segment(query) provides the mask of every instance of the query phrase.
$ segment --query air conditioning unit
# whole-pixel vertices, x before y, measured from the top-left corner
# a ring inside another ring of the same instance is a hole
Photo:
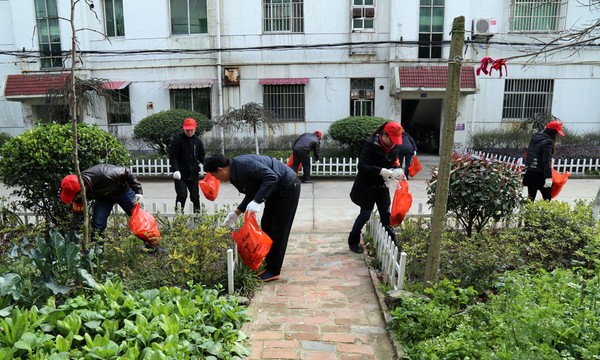
[[[472,37],[485,36],[490,37],[497,32],[497,20],[488,18],[479,18],[473,19],[472,28]]]

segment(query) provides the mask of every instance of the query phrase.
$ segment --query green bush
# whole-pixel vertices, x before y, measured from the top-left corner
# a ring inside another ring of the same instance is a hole
[[[46,219],[49,223],[64,229],[70,218],[71,208],[61,203],[59,197],[61,180],[65,176],[75,172],[72,153],[73,149],[72,129],[70,124],[44,124],[36,127],[7,141],[0,151],[0,179],[6,186],[14,187],[13,195],[22,198],[17,203],[23,207],[30,210]],[[83,170],[99,163],[108,163],[116,165],[129,165],[129,157],[127,151],[114,136],[94,125],[83,124],[78,124],[79,169]]]
[[[213,126],[213,122],[204,115],[190,110],[180,109],[173,109],[171,110],[163,111],[146,117],[140,120],[134,127],[134,137],[143,140],[152,148],[157,151],[162,155],[168,154],[169,147],[172,140],[173,136],[182,132],[183,121],[187,118],[194,118],[197,123],[197,131],[199,135],[211,130]]]
[[[11,137],[11,135],[5,132],[1,132],[0,135],[0,149]]]
[[[372,134],[376,128],[389,120],[384,118],[376,117],[358,116],[360,117],[349,117],[335,121],[330,126],[328,132],[329,136],[347,148],[349,157],[358,157],[364,144]]]
[[[450,175],[447,211],[454,215],[466,232],[467,236],[471,237],[473,230],[480,232],[490,221],[497,222],[513,213],[513,212],[522,201],[522,184],[519,169],[515,169],[502,162],[477,158],[465,154],[465,156],[454,156],[452,162],[452,171]],[[428,182],[427,192],[429,205],[433,207],[437,185],[437,171],[434,171],[432,177]]]
[[[532,131],[513,129],[495,129],[482,131],[471,134],[471,145],[473,149],[483,151],[483,150],[492,148],[496,149],[500,148],[517,149],[526,149],[533,133]],[[519,155],[522,156],[522,150]]]

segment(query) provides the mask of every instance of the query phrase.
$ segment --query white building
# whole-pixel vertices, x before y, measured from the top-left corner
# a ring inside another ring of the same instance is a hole
[[[452,23],[460,15],[466,18],[461,91],[455,141],[468,146],[469,134],[474,130],[507,126],[537,113],[551,113],[564,121],[567,129],[580,132],[600,130],[600,51],[597,47],[585,46],[535,58],[524,56],[542,49],[537,43],[550,40],[560,32],[598,19],[598,13],[576,0],[516,0],[494,1],[451,0],[328,0],[87,0],[93,10],[80,0],[74,14],[78,42],[77,77],[106,79],[123,106],[109,108],[101,103],[101,116],[84,119],[125,138],[131,136],[136,122],[152,113],[179,107],[194,109],[214,118],[227,109],[255,101],[276,112],[285,125],[282,134],[328,129],[329,123],[351,115],[370,115],[399,120],[424,147],[428,137],[438,138],[442,120]],[[64,82],[70,70],[71,33],[69,0],[0,0],[0,132],[19,134],[39,120],[50,121],[43,101],[48,88]],[[495,69],[490,76],[474,74],[484,56],[509,59],[502,77]]]

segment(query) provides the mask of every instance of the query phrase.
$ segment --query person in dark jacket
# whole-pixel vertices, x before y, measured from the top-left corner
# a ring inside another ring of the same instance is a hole
[[[374,206],[376,203],[382,224],[386,229],[391,238],[395,240],[394,231],[390,224],[390,208],[391,202],[389,190],[385,183],[387,179],[401,180],[404,176],[399,160],[399,153],[402,142],[402,126],[397,122],[387,122],[377,128],[371,137],[363,147],[358,160],[358,172],[350,193],[351,200],[360,207],[360,212],[354,223],[348,238],[348,244],[351,251],[362,254],[362,248],[360,244],[360,236],[363,226],[369,219]]]
[[[322,131],[316,131],[312,133],[305,133],[296,139],[292,147],[294,160],[292,166],[292,170],[297,173],[301,163],[303,170],[302,183],[310,183],[311,170],[310,159],[310,152],[313,151],[315,160],[318,161],[320,160],[319,154],[320,142],[322,135]]]
[[[273,243],[271,248],[265,259],[266,263],[265,270],[257,274],[262,281],[270,281],[279,279],[289,237],[299,200],[301,187],[298,177],[286,164],[270,157],[249,154],[241,155],[231,159],[219,154],[208,157],[205,161],[204,169],[221,181],[225,182],[229,181],[239,192],[245,194],[244,198],[234,211],[229,213],[222,225],[231,227],[244,211],[258,213],[262,204],[264,203],[264,212],[261,219],[261,229],[272,239]]]
[[[534,133],[530,140],[525,160],[525,164],[526,168],[523,180],[523,184],[528,187],[528,197],[531,201],[535,200],[538,190],[540,192],[544,200],[551,200],[552,174],[552,159],[556,147],[557,135],[564,136],[563,127],[562,122],[554,120],[547,123],[543,131]]]
[[[93,236],[101,236],[107,225],[108,218],[115,204],[118,204],[128,216],[131,216],[132,209],[135,204],[142,201],[143,197],[142,185],[128,168],[107,164],[99,164],[82,171],[81,174],[86,194],[86,200],[93,200],[91,227]],[[65,204],[72,204],[73,208],[73,212],[77,215],[83,213],[83,207],[81,189],[77,175],[72,174],[64,177],[61,182],[61,190],[60,199]]]
[[[412,161],[413,156],[416,156],[417,150],[417,146],[415,141],[407,132],[403,131],[402,136],[402,143],[399,147],[399,161],[401,165],[403,163],[404,173],[408,178],[409,174],[408,169]]]
[[[189,190],[190,201],[193,203],[193,208],[194,212],[200,212],[199,184],[200,164],[205,160],[205,150],[202,142],[196,134],[197,125],[195,119],[187,118],[183,124],[183,132],[173,137],[169,150],[169,157],[174,180],[176,195],[176,208],[179,206],[183,212]]]

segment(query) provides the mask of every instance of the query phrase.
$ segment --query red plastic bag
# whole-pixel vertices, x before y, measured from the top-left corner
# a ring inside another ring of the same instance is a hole
[[[161,236],[155,217],[148,212],[142,209],[140,203],[133,205],[132,213],[129,222],[129,227],[131,232],[149,246],[154,247],[158,246]]]
[[[391,217],[390,222],[392,226],[399,225],[401,224],[409,210],[412,205],[413,198],[411,193],[409,192],[407,180],[403,180],[399,182],[399,183],[395,191],[391,209]]]
[[[208,200],[213,201],[217,198],[220,186],[220,181],[210,173],[206,173],[205,177],[201,180],[199,180],[199,185],[204,195]]]
[[[287,166],[291,168],[292,168],[294,162],[294,158],[293,153],[292,153],[287,162]],[[302,168],[302,163],[300,163],[296,172],[297,174]]]
[[[413,156],[411,163],[408,169],[408,170],[410,177],[414,177],[418,172],[422,170],[422,166],[420,162],[416,156]]]
[[[567,170],[564,174],[560,174],[557,170],[552,169],[552,186],[550,191],[551,193],[551,198],[553,199],[561,192],[562,188],[566,183],[570,174]]]
[[[270,237],[260,229],[254,213],[246,212],[244,218],[244,224],[239,230],[232,233],[232,237],[235,241],[237,245],[239,255],[246,266],[252,270],[258,270],[262,261],[269,251],[272,245],[272,241]]]

